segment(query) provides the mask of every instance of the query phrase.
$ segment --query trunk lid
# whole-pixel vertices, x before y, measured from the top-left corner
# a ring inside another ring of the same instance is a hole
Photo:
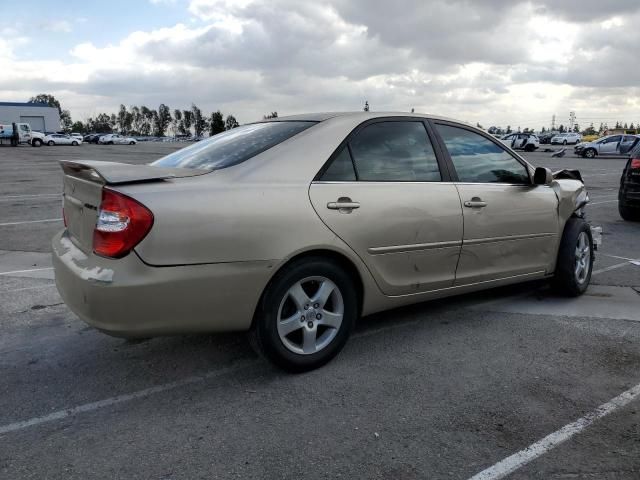
[[[144,182],[163,181],[170,179],[201,175],[208,172],[201,170],[174,168],[163,168],[146,165],[135,165],[111,162],[93,161],[60,161],[64,173],[63,182],[63,206],[66,225],[72,241],[87,254],[93,250],[93,235],[102,198],[102,191],[105,186],[115,186],[136,183]]]

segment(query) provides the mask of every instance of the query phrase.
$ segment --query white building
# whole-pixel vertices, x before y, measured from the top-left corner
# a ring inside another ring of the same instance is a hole
[[[55,132],[60,130],[60,118],[58,108],[51,107],[44,103],[0,102],[0,123],[8,124],[13,122],[18,123],[28,123],[32,130],[44,132]]]

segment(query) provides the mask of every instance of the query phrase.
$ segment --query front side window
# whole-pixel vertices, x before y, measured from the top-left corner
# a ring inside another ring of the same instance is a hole
[[[603,143],[615,143],[620,142],[622,137],[619,135],[615,136],[613,136],[605,140]]]
[[[278,122],[268,122],[245,125],[220,133],[186,148],[176,151],[150,164],[154,166],[213,170],[225,168],[241,163],[267,150],[314,125],[317,122],[303,121],[280,121]]]
[[[424,124],[418,121],[398,121],[396,122],[380,122],[367,125],[350,141],[350,145],[357,174],[360,181],[407,181],[434,182],[442,180],[435,153],[428,136]]]
[[[493,183],[530,184],[530,179],[526,167],[501,147],[478,133],[462,128],[437,124],[436,127],[445,144],[457,173],[460,182],[479,183]]]

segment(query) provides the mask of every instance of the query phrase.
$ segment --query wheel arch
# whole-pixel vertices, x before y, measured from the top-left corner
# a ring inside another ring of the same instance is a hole
[[[339,250],[323,247],[318,247],[298,252],[289,257],[282,262],[276,267],[265,285],[255,306],[251,324],[251,328],[253,328],[260,308],[264,299],[265,293],[277,275],[291,264],[305,258],[324,258],[329,259],[339,264],[352,279],[357,293],[358,315],[362,314],[364,302],[364,282],[361,271],[358,268],[353,260],[347,255]]]

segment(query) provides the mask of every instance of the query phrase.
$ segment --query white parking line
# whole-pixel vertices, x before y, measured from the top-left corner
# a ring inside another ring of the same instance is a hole
[[[613,203],[619,201],[616,199],[611,200],[598,202],[590,202],[587,206],[587,207],[592,206],[609,203]]]
[[[136,391],[132,393],[120,395],[66,409],[56,411],[44,416],[36,417],[26,420],[0,426],[0,435],[7,433],[22,430],[34,426],[74,416],[78,414],[92,411],[118,404],[149,396],[153,394],[169,391],[184,386],[198,383],[230,373],[234,373],[242,369],[259,363],[259,360],[254,359],[252,360],[244,360],[232,366],[219,369],[208,372],[201,375],[192,376],[176,381]]]
[[[47,285],[43,285],[31,287],[26,287],[9,290],[1,291],[0,289],[0,295],[4,293],[10,293],[22,291],[35,290],[40,289],[51,288],[57,286],[54,284],[51,284]]]
[[[13,195],[6,195],[0,198],[0,201],[5,200],[12,200],[27,199],[45,197],[58,197],[62,198],[62,194],[58,193],[53,193],[49,194],[35,194]]]
[[[64,220],[61,218],[55,218],[53,219],[34,220],[28,221],[10,222],[4,223],[0,223],[0,226],[8,226],[17,225],[28,224],[39,223],[56,222]]]
[[[10,275],[14,274],[31,272],[38,271],[54,270],[53,269],[53,267],[47,267],[45,268],[30,269],[22,270],[10,271],[4,272],[0,272],[0,276],[6,275]]]
[[[617,269],[631,264],[632,263],[628,261],[621,263],[617,264],[592,271],[592,275],[596,275],[602,273]]]
[[[640,383],[634,387],[624,392],[586,415],[554,432],[535,443],[473,476],[468,480],[496,480],[501,479],[551,450],[572,437],[580,433],[596,421],[614,412],[640,397]]]

